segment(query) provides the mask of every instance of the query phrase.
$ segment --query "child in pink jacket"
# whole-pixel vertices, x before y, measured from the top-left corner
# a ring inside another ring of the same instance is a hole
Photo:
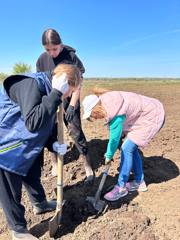
[[[109,163],[112,159],[118,147],[122,133],[125,133],[126,137],[121,147],[121,156],[120,171],[117,183],[111,191],[105,194],[104,199],[111,201],[115,201],[127,195],[129,191],[147,191],[147,187],[144,179],[144,175],[142,165],[142,160],[138,148],[141,147],[145,147],[161,128],[163,125],[165,117],[164,109],[162,103],[156,99],[140,95],[132,92],[116,91],[107,92],[99,90],[96,95],[90,95],[85,97],[82,103],[84,110],[83,119],[101,119],[105,118],[107,124],[110,132],[109,136],[110,136],[105,157],[105,164]],[[132,169],[134,172],[135,180],[128,182],[129,176]]]

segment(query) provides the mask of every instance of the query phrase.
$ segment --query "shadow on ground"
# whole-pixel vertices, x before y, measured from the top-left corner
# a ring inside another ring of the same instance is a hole
[[[101,214],[98,214],[93,207],[89,209],[89,204],[86,200],[87,196],[91,196],[94,197],[99,185],[102,175],[102,174],[96,177],[92,186],[86,186],[83,181],[79,181],[72,185],[64,187],[64,199],[66,200],[66,204],[64,206],[62,215],[61,224],[56,235],[55,239],[58,239],[65,235],[69,233],[73,233],[77,226],[86,221],[90,218],[96,218],[101,216]],[[145,157],[142,152],[140,152],[143,160],[143,165],[144,169],[145,177],[147,184],[156,183],[160,183],[174,178],[179,175],[179,170],[175,163],[169,159],[159,156]],[[98,170],[104,163],[104,154],[106,150],[108,140],[94,139],[96,140],[91,140],[88,144],[89,146],[91,159],[93,159],[93,166],[94,170]],[[133,192],[125,197],[115,202],[106,202],[105,206],[105,210],[102,214],[106,211],[110,211],[114,209],[120,208],[124,206],[128,206],[133,199],[138,195],[138,192]],[[43,236],[48,230],[48,221],[51,219],[45,219],[45,220],[31,228],[31,232],[38,237]],[[108,175],[103,190],[101,198],[103,201],[103,195],[113,187],[116,183],[118,178],[118,174],[114,177]],[[74,156],[71,156],[72,152],[70,151],[66,157],[65,164],[69,164],[68,163],[72,157],[73,160],[78,158],[77,150]]]

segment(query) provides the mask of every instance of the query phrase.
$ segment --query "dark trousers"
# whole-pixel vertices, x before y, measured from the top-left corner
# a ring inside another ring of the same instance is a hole
[[[41,173],[41,160],[42,159],[38,158],[33,165],[30,170],[27,176],[25,177],[7,171],[2,169],[0,169],[0,201],[8,224],[10,229],[19,232],[23,232],[26,230],[26,226],[27,224],[24,216],[25,212],[25,208],[24,207],[21,203],[22,191],[22,186],[23,184],[27,191],[30,198],[31,203],[34,204],[38,202],[41,202],[46,199],[44,190],[42,185],[40,181]]]
[[[81,126],[80,108],[80,102],[78,101],[77,105],[76,103],[75,114],[71,123],[68,123],[65,118],[65,113],[64,116],[64,122],[67,128],[68,128],[69,134],[72,138],[74,141],[75,145],[77,148],[80,154],[87,155],[88,149],[87,142]],[[70,97],[69,97],[65,99],[64,99],[63,103],[64,107],[65,112],[68,107],[71,99]]]

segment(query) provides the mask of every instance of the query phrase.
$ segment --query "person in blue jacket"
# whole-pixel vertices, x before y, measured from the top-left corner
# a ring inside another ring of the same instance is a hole
[[[67,97],[80,86],[80,74],[78,68],[69,64],[60,64],[54,71],[54,75],[49,72],[45,73],[33,73],[21,75],[12,75],[5,79],[0,94],[1,101],[0,102],[0,187],[0,202],[2,207],[9,227],[12,232],[12,240],[23,239],[29,240],[32,239],[38,239],[29,233],[27,229],[27,223],[24,216],[25,212],[25,208],[21,202],[23,184],[28,193],[35,214],[40,214],[49,211],[55,210],[56,206],[56,201],[47,201],[43,187],[40,180],[41,174],[41,164],[43,156],[43,150],[46,146],[49,150],[53,151],[53,143],[57,141],[57,131],[55,126],[56,120],[56,113],[58,106],[62,103],[62,99]],[[62,155],[66,153],[67,148],[66,144],[58,144],[58,153]]]

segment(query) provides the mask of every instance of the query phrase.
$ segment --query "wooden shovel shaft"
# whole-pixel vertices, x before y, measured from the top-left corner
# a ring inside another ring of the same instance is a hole
[[[58,164],[57,184],[57,204],[56,211],[58,211],[62,209],[63,195],[63,159],[64,161],[63,156],[62,156],[58,154],[57,158]],[[57,113],[58,131],[58,140],[59,144],[62,144],[64,140],[63,127],[63,114],[62,103],[58,109]]]
[[[60,224],[62,214],[63,196],[63,156],[60,156],[58,153],[57,159],[58,163],[57,182],[57,201],[56,212],[54,216],[49,222],[49,231],[50,237],[54,237],[57,231]],[[58,109],[57,114],[58,132],[58,140],[59,144],[62,144],[64,139],[62,138],[64,137],[63,130],[63,114],[62,103]]]

